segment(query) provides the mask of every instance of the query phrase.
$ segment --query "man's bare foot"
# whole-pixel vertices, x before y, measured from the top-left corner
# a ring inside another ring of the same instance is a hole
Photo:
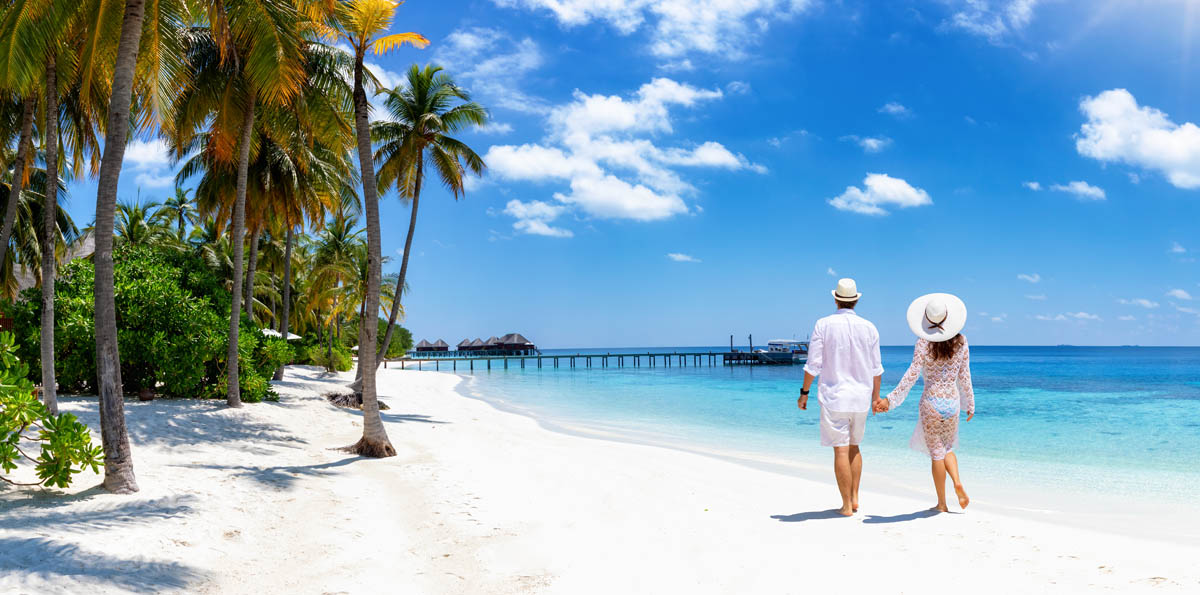
[[[848,507],[842,507],[839,511],[840,515],[847,517],[853,516],[855,509]]]
[[[968,506],[970,501],[968,496],[965,491],[962,485],[956,485],[955,489],[958,499],[960,506],[960,508],[964,509]]]

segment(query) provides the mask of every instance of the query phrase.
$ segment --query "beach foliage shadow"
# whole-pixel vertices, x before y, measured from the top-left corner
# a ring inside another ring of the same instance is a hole
[[[838,509],[828,509],[828,510],[804,512],[787,515],[772,515],[771,518],[782,522],[801,522],[813,520],[841,518],[849,518],[843,516]]]
[[[932,517],[942,513],[936,510],[930,509],[924,509],[914,512],[890,516],[868,515],[862,520],[866,524],[883,524],[903,522]]]
[[[120,531],[124,526],[171,521],[192,513],[195,497],[191,495],[168,496],[147,500],[123,499],[108,505],[99,501],[87,508],[73,505],[89,500],[105,498],[103,489],[98,486],[76,494],[60,495],[46,492],[29,497],[0,499],[0,532],[23,532],[26,536],[0,536],[0,591],[27,592],[26,582],[57,581],[66,578],[99,591],[116,590],[139,592],[157,592],[167,589],[184,589],[202,578],[202,572],[178,562],[134,557],[127,558],[109,553],[85,549],[71,541],[70,535]],[[49,538],[46,534],[62,535],[64,539]]]
[[[211,469],[224,471],[236,477],[250,479],[270,487],[282,489],[292,489],[297,481],[303,477],[328,477],[334,475],[333,469],[347,465],[367,458],[358,456],[348,456],[341,459],[325,463],[310,465],[278,466],[231,465],[203,464],[175,465],[179,467],[185,467]]]
[[[73,543],[61,542],[46,538],[7,538],[0,538],[0,584],[0,588],[12,581],[20,581],[20,575],[33,575],[48,580],[54,577],[66,577],[82,583],[89,583],[98,589],[113,588],[135,592],[159,592],[165,589],[184,589],[201,577],[195,569],[177,562],[122,558],[84,549]]]

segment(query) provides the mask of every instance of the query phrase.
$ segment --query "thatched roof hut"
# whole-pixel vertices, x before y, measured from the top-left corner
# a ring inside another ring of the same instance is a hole
[[[437,351],[449,351],[449,344],[442,339],[438,339],[435,343],[432,344],[432,350]]]
[[[434,345],[424,339],[415,345],[415,351],[431,351]]]

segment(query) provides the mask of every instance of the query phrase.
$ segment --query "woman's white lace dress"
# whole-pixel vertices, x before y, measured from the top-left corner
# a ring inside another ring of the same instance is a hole
[[[891,410],[899,406],[904,400],[920,375],[924,373],[924,387],[919,406],[919,420],[909,445],[914,449],[929,454],[933,460],[943,460],[947,452],[956,449],[958,442],[958,425],[960,409],[964,410],[970,415],[974,410],[974,398],[969,365],[969,350],[965,337],[954,355],[947,359],[939,360],[933,358],[930,341],[919,339],[915,346],[912,363],[898,385],[887,397]]]

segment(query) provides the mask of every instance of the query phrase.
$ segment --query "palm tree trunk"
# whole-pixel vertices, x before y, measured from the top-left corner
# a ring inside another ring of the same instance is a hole
[[[246,279],[246,283],[245,308],[247,317],[254,321],[253,307],[255,276],[259,251],[258,248],[261,233],[257,228],[252,235],[249,244],[250,253]]]
[[[4,263],[16,215],[16,210],[23,187],[25,172],[25,166],[32,141],[32,127],[37,94],[32,93],[23,101],[21,128],[13,171],[13,177],[10,187],[9,199],[5,211],[2,230],[0,234],[0,267]]]
[[[41,310],[41,362],[43,403],[52,415],[57,415],[54,332],[55,328],[55,312],[54,303],[56,274],[57,204],[58,169],[58,108],[55,46],[49,50],[46,74],[46,113],[45,142],[46,184],[43,208],[43,230],[41,262],[42,299]]]
[[[103,153],[97,187],[97,203],[95,213],[95,251],[93,257],[95,269],[94,305],[97,372],[102,441],[105,453],[105,473],[104,486],[113,493],[132,493],[138,491],[125,423],[116,322],[112,247],[116,198],[128,133],[132,88],[144,16],[145,0],[126,0],[113,77]]]
[[[291,262],[294,231],[294,227],[289,225],[286,236],[285,245],[285,256],[283,281],[282,312],[280,333],[286,342],[289,332],[289,323],[291,292]],[[274,380],[282,380],[284,373],[284,365],[281,365],[275,373]]]
[[[390,312],[388,324],[376,364],[377,368],[384,359],[390,344],[402,300],[402,290],[405,283],[407,269],[417,217],[419,201],[423,179],[423,150],[418,157],[416,177],[414,187],[409,226],[394,296],[394,302]]]
[[[412,201],[409,226],[401,262],[401,266],[396,285],[393,304],[384,336],[376,359],[375,366],[377,370],[386,358],[393,334],[401,301],[402,289],[405,283],[406,275],[417,216],[420,195],[423,178],[423,151],[422,158],[418,161],[414,195]],[[355,381],[350,385],[350,389],[357,393],[362,391],[362,361],[360,357]],[[360,335],[360,352],[362,339]]]
[[[377,344],[377,326],[374,322],[379,309],[381,274],[381,238],[377,186],[371,149],[367,100],[363,84],[363,51],[357,50],[355,64],[354,97],[358,155],[361,173],[367,232],[368,262],[368,277],[365,310],[365,318],[370,318],[373,324],[360,324],[362,341],[359,346],[359,364],[363,371],[362,395],[363,437],[346,450],[365,456],[376,457],[396,456],[396,452],[388,437],[380,415],[377,394],[375,365]]]
[[[241,307],[240,301],[242,290],[245,214],[245,206],[249,156],[255,115],[254,111],[255,101],[254,92],[250,91],[247,98],[239,149],[231,242],[233,253],[233,269],[230,324],[228,333],[227,366],[228,383],[227,388],[227,406],[235,408],[242,406],[240,397],[238,342]]]

